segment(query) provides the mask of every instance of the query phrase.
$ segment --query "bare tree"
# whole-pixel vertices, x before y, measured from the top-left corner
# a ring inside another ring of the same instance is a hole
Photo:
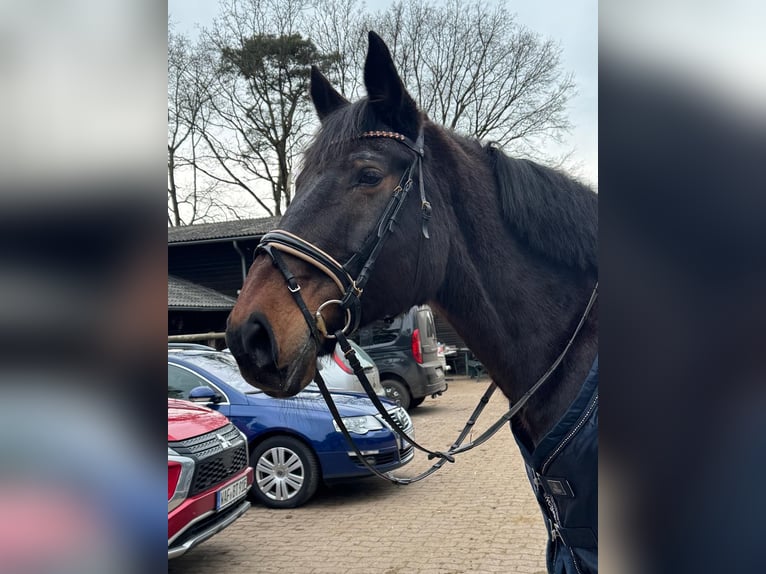
[[[312,17],[308,19],[308,35],[316,45],[319,51],[325,54],[336,54],[337,58],[327,64],[325,74],[333,83],[337,90],[351,100],[361,96],[362,82],[362,73],[367,46],[367,30],[364,11],[364,3],[357,0],[312,0]]]
[[[572,75],[563,73],[560,63],[560,48],[517,24],[513,16],[502,3],[491,4],[483,0],[450,0],[445,3],[400,0],[384,11],[371,16],[365,24],[378,32],[388,41],[403,80],[423,109],[433,120],[467,135],[496,141],[507,147],[529,152],[530,143],[541,138],[557,138],[570,129],[565,106],[575,89]]]
[[[215,218],[236,218],[237,214],[229,198],[223,197],[217,180],[205,176],[206,169],[199,155],[205,131],[205,112],[209,98],[207,87],[209,79],[209,69],[206,65],[204,55],[190,43],[186,37],[175,33],[169,24],[168,33],[168,225],[188,224]]]
[[[278,215],[291,203],[291,183],[294,160],[315,122],[307,96],[310,64],[326,67],[338,59],[337,54],[324,54],[298,31],[307,27],[308,0],[228,0],[222,3],[223,12],[206,38],[219,57],[215,82],[211,89],[211,115],[208,123],[214,129],[206,131],[204,137],[210,151],[226,173],[228,182],[244,187],[249,179],[264,181],[271,187],[273,214]]]
[[[181,194],[177,180],[178,170],[178,155],[181,148],[191,135],[192,129],[186,119],[187,113],[193,117],[194,112],[187,109],[188,103],[185,98],[184,91],[184,85],[188,62],[188,44],[184,38],[175,34],[169,23],[168,34],[168,203],[168,225],[181,225],[182,221],[180,202]]]
[[[307,97],[309,64],[318,64],[339,90],[352,100],[360,96],[368,29],[377,30],[388,43],[404,82],[424,111],[435,121],[466,135],[499,143],[514,153],[551,161],[536,151],[547,138],[559,140],[569,129],[566,106],[574,91],[573,77],[561,70],[560,47],[520,26],[504,4],[481,0],[400,0],[383,10],[371,14],[362,0],[221,0],[221,11],[212,29],[204,31],[195,46],[169,32],[168,155],[169,225],[212,218],[237,216],[233,198],[244,197],[263,214],[278,215],[291,203],[293,164],[317,123]]]
[[[217,47],[203,40],[198,47],[203,54],[209,74],[205,83],[206,103],[196,118],[196,127],[199,134],[199,141],[195,142],[195,168],[210,180],[223,187],[232,195],[237,191],[246,193],[269,217],[275,214],[271,202],[262,197],[263,192],[258,185],[260,180],[271,181],[270,165],[261,152],[261,142],[255,138],[245,112],[248,106],[241,93],[220,72],[220,58]]]

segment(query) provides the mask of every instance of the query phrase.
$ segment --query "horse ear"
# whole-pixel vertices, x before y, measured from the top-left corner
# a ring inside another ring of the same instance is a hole
[[[407,91],[396,70],[392,57],[388,48],[381,38],[374,32],[369,31],[369,44],[364,71],[364,80],[370,104],[382,120],[396,130],[412,139],[416,139],[419,129],[420,118],[416,103]]]
[[[330,83],[317,67],[318,66],[311,65],[310,90],[310,95],[321,123],[330,113],[349,103],[345,98],[334,89]]]

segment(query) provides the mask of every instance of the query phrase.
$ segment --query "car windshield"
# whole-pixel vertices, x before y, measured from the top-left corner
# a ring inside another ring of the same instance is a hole
[[[261,391],[244,380],[241,375],[235,359],[229,353],[221,352],[216,353],[194,354],[184,355],[185,359],[214,375],[237,390],[247,394],[260,393]]]

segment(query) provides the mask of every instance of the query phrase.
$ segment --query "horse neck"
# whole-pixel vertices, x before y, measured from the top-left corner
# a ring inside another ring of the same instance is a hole
[[[515,237],[502,217],[494,183],[483,188],[476,185],[477,175],[475,165],[468,173],[461,173],[459,166],[451,176],[451,182],[463,182],[465,186],[453,186],[452,198],[457,230],[451,237],[449,264],[444,281],[434,302],[487,369],[493,380],[512,402],[518,400],[552,364],[572,335],[588,301],[596,279],[594,274],[567,268],[534,253]],[[597,306],[593,307],[584,326],[561,365],[519,413],[513,427],[515,435],[531,448],[538,444],[571,404],[586,376],[597,351]]]

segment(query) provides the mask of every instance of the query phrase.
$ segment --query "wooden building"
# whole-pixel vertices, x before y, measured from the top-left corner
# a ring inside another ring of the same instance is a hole
[[[214,290],[226,295],[236,298],[243,284],[247,271],[252,263],[255,249],[264,233],[277,227],[280,217],[250,219],[202,224],[168,228],[168,274]]]
[[[262,236],[268,231],[278,227],[280,217],[269,217],[173,227],[168,229],[168,335],[185,335],[224,331],[227,317],[243,284],[248,270],[253,260],[255,250]],[[461,349],[465,349],[465,344],[446,320],[435,313],[435,323],[438,339],[445,344]]]

